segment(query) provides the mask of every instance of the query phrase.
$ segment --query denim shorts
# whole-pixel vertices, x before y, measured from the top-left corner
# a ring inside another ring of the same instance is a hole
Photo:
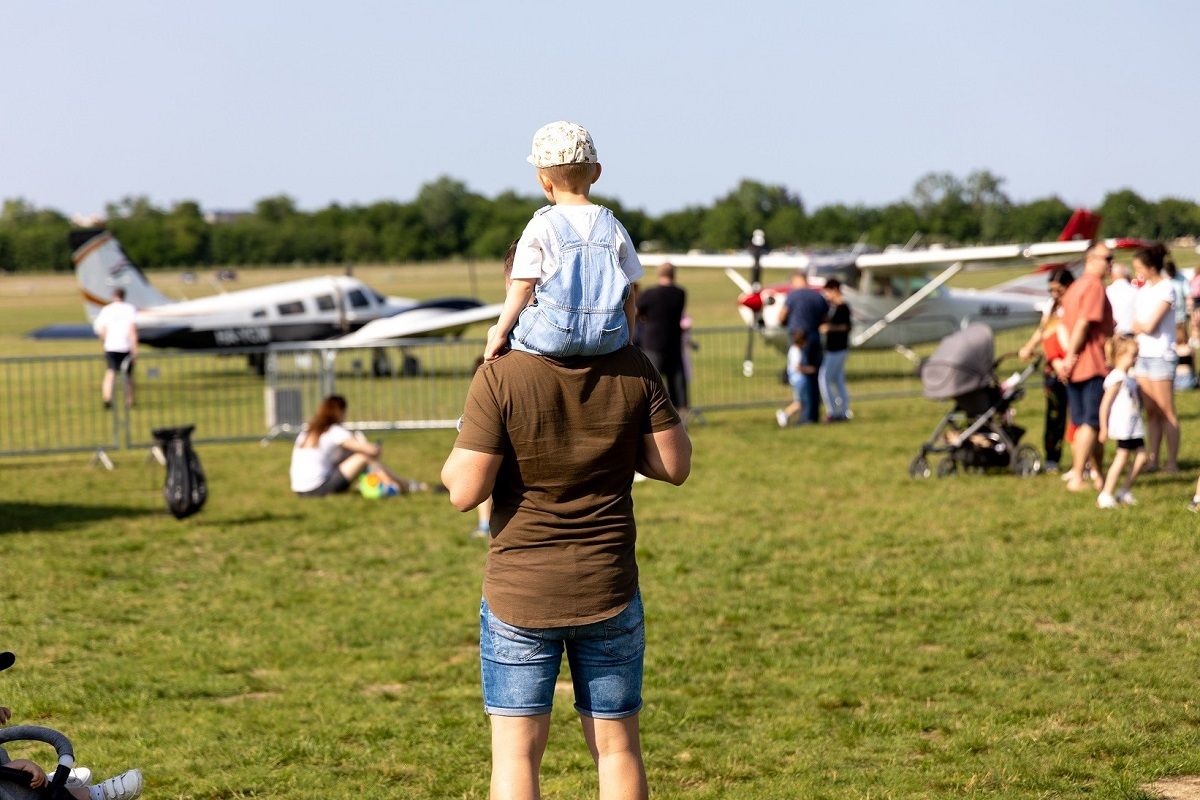
[[[640,711],[645,644],[643,607],[639,591],[622,612],[606,620],[581,626],[556,628],[523,628],[503,622],[492,613],[485,598],[480,606],[480,640],[481,674],[485,713],[502,716],[536,716],[550,713],[563,652],[567,654],[574,688],[575,708],[581,716],[603,719],[619,719],[632,716]]]
[[[1176,367],[1178,363],[1178,356],[1172,352],[1168,357],[1137,356],[1134,374],[1152,381],[1173,381],[1175,377]]]
[[[1104,391],[1103,385],[1104,377],[1097,376],[1080,382],[1071,382],[1067,383],[1068,405],[1071,421],[1077,426],[1089,426],[1096,430],[1099,430],[1099,410]]]

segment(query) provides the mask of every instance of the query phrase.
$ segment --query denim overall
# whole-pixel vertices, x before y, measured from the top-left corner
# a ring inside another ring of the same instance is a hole
[[[535,214],[545,215],[559,247],[559,269],[535,289],[534,303],[522,311],[512,332],[509,344],[512,349],[556,357],[602,355],[616,351],[628,343],[629,333],[623,305],[629,291],[629,283],[620,266],[615,240],[615,217],[606,207],[601,209],[587,240],[581,238],[564,215],[552,206],[545,206]]]

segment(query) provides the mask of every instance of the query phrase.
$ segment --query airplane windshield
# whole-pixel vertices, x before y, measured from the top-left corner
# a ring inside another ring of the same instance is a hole
[[[347,295],[349,303],[353,308],[364,308],[370,305],[370,303],[363,292],[358,289],[353,289]]]

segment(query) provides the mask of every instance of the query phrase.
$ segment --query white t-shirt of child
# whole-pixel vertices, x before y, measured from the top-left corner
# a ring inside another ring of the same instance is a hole
[[[353,437],[352,433],[341,425],[335,424],[319,436],[316,447],[302,447],[307,437],[307,426],[302,429],[294,445],[290,468],[291,489],[295,492],[308,492],[316,489],[323,484],[337,464],[337,451],[343,443]]]
[[[1107,429],[1108,438],[1115,441],[1143,438],[1145,434],[1141,411],[1141,404],[1136,379],[1119,368],[1114,368],[1103,381],[1106,392],[1112,386],[1120,384],[1121,386],[1110,408]]]
[[[1140,323],[1147,321],[1161,308],[1161,304],[1165,302],[1169,305],[1152,333],[1137,334],[1139,356],[1145,357],[1162,358],[1169,350],[1173,352],[1175,337],[1175,292],[1172,280],[1164,278],[1155,284],[1147,284],[1138,289],[1134,299],[1134,318]]]
[[[128,353],[132,350],[132,342],[131,331],[135,323],[137,311],[136,307],[125,301],[115,301],[104,306],[97,315],[93,324],[93,328],[98,335],[104,329],[104,340],[103,347],[105,352]]]
[[[559,250],[556,237],[545,214],[537,214],[530,221],[519,239],[511,275],[512,279],[536,279],[540,285],[556,272],[559,266]],[[621,268],[629,282],[633,283],[642,277],[643,269],[630,236],[622,224],[614,218],[614,241]],[[559,205],[554,208],[562,214],[580,237],[586,239],[590,233],[603,207],[593,204],[581,205]]]

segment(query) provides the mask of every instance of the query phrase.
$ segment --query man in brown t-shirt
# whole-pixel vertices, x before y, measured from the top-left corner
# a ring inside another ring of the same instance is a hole
[[[1077,426],[1073,443],[1073,464],[1068,477],[1067,489],[1075,492],[1087,487],[1082,474],[1090,458],[1094,461],[1093,481],[1098,491],[1102,485],[1103,445],[1098,442],[1100,404],[1103,396],[1103,383],[1108,371],[1104,347],[1114,331],[1112,308],[1106,294],[1103,281],[1110,269],[1113,260],[1110,248],[1101,241],[1096,241],[1086,250],[1083,274],[1071,284],[1062,297],[1062,319],[1069,336],[1065,359],[1059,371],[1060,378],[1067,383],[1068,401],[1072,422]]]
[[[554,686],[563,650],[571,661],[576,703],[604,793],[637,798],[647,796],[638,729],[644,635],[635,551],[636,530],[630,493],[634,472],[679,485],[690,473],[691,443],[652,363],[635,347],[626,347],[605,356],[561,360],[512,351],[478,369],[469,391],[458,438],[441,474],[454,506],[466,512],[491,495],[494,505],[481,608],[481,665],[485,708],[491,719],[493,757],[492,796],[535,797],[538,790],[538,772],[548,735]]]

